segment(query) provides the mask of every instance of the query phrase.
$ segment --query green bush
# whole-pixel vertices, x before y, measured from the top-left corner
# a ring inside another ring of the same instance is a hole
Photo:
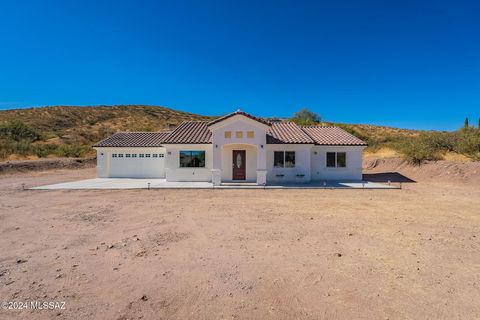
[[[468,156],[475,160],[480,160],[480,128],[475,128],[470,127],[468,128],[464,128],[458,131],[457,134],[458,137],[454,146],[454,151]]]
[[[39,140],[41,136],[36,130],[19,121],[8,121],[0,124],[0,136],[1,138],[13,140],[18,142],[27,140],[31,142]]]
[[[44,144],[40,145],[34,145],[32,149],[32,152],[37,156],[41,158],[47,157],[48,155],[57,154],[58,152],[59,146],[51,144]]]
[[[432,135],[428,133],[423,133],[416,137],[406,138],[402,141],[397,144],[397,150],[401,152],[408,161],[413,164],[420,164],[426,160],[437,160],[441,159],[442,150],[437,148],[432,140]]]
[[[81,157],[91,151],[91,146],[70,144],[71,145],[64,145],[60,146],[57,150],[57,154],[58,156],[69,157]]]
[[[0,142],[0,157],[3,159],[7,158],[9,155],[14,154],[18,154],[24,156],[30,155],[31,153],[32,145],[30,141],[28,140],[15,141],[10,139],[1,139]]]

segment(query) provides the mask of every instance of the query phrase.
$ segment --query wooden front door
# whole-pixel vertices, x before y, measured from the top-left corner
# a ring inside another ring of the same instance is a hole
[[[232,175],[233,175],[232,179],[235,180],[246,180],[246,151],[244,150],[233,150],[232,157]]]

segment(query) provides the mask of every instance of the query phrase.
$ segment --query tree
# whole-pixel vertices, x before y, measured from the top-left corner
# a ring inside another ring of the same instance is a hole
[[[464,128],[469,128],[469,121],[468,117],[466,117],[464,123]]]
[[[291,119],[294,122],[300,125],[313,125],[318,123],[322,120],[321,119],[320,115],[311,111],[306,108],[303,108],[298,111],[294,113]]]

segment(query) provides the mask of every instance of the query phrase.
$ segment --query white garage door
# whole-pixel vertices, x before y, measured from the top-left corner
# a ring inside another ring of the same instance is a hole
[[[165,153],[143,153],[139,152],[135,153],[123,153],[119,152],[117,153],[112,153],[110,161],[110,177],[127,178],[165,178]]]

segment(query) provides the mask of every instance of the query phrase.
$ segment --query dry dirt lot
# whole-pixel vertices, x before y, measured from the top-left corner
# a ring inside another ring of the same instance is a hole
[[[94,169],[82,169],[0,175],[0,301],[66,301],[66,310],[0,310],[0,319],[480,319],[480,183],[453,183],[433,181],[405,183],[403,190],[164,190],[70,191],[22,191],[22,182],[29,186],[94,177]]]

